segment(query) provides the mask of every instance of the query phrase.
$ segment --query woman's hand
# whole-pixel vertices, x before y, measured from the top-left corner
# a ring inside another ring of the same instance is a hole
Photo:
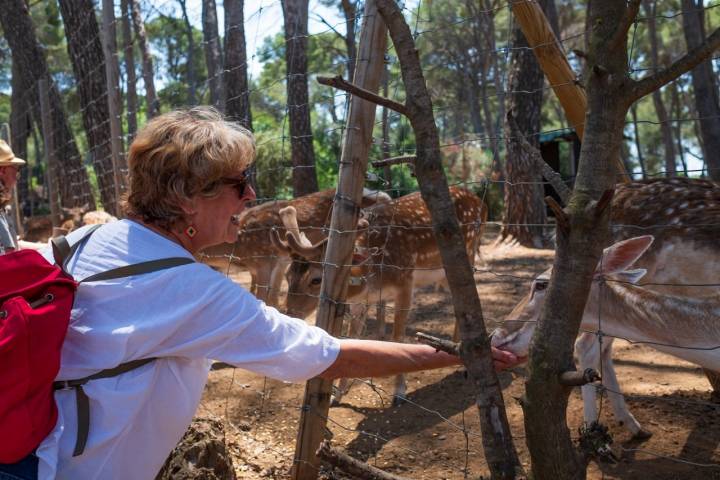
[[[505,350],[501,350],[494,347],[490,347],[492,348],[492,353],[495,369],[498,372],[517,365],[526,361],[528,357],[519,357],[511,352]]]

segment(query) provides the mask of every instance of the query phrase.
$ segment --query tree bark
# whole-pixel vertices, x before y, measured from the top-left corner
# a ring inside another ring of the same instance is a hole
[[[355,30],[357,22],[357,1],[354,2],[350,0],[341,0],[341,6],[345,18],[346,28],[346,34],[344,38],[348,54],[348,81],[353,82],[354,74],[356,59]]]
[[[52,129],[57,158],[64,177],[73,180],[60,183],[60,197],[63,206],[69,207],[86,205],[94,210],[95,202],[91,192],[87,174],[69,124],[59,92],[55,84],[49,80],[49,91]],[[0,0],[0,21],[23,84],[34,87],[40,79],[51,79],[43,50],[35,34],[34,26],[27,6],[23,0]],[[39,100],[35,88],[35,94],[31,95],[33,117],[38,122],[41,117]]]
[[[713,70],[712,60],[707,60],[691,71],[696,109],[699,117],[702,152],[707,165],[708,175],[714,180],[720,180],[720,132],[720,101],[718,91],[717,75]],[[703,0],[682,0],[684,34],[688,50],[696,48],[702,43],[705,35]]]
[[[252,131],[252,119],[251,108],[249,99],[248,74],[244,28],[244,15],[243,10],[244,0],[224,0],[225,18],[225,72],[223,76],[226,96],[225,113],[228,118],[238,122]]]
[[[660,90],[657,90],[652,93],[652,98],[661,132],[664,150],[665,174],[670,177],[676,176],[677,172],[675,158],[675,153],[673,140],[672,127],[669,122],[669,117]],[[645,10],[650,42],[650,50],[651,66],[655,72],[660,66],[659,61],[659,46],[660,40],[658,37],[655,19],[657,2],[654,0],[643,0],[643,6]]]
[[[516,133],[510,125],[506,125],[506,148],[505,179],[507,183],[504,190],[505,208],[503,224],[500,234],[500,241],[516,241],[523,246],[540,249],[545,244],[543,226],[547,220],[544,200],[544,190],[541,173],[527,150],[523,148],[516,136],[523,135],[534,148],[539,148],[539,141],[537,133],[541,131],[541,110],[543,99],[544,74],[532,50],[528,48],[528,43],[520,28],[515,27],[514,43],[509,76],[509,88],[511,92],[508,97],[507,116],[511,115],[519,128]],[[539,2],[544,11],[553,0]]]
[[[481,306],[460,228],[449,193],[446,177],[442,165],[438,131],[435,123],[430,96],[427,90],[416,47],[409,28],[395,0],[377,0],[378,9],[387,25],[400,61],[401,72],[407,95],[405,106],[415,134],[417,155],[415,169],[422,196],[431,213],[434,235],[437,242],[452,295],[455,314],[461,337],[460,355],[472,378],[477,390],[477,398],[484,451],[493,479],[512,479],[522,475],[522,470],[513,442],[506,415],[501,389],[493,367],[489,339],[484,323]]]
[[[485,130],[489,136],[489,141],[493,156],[493,165],[491,175],[493,180],[504,180],[504,175],[501,156],[499,135],[496,134],[505,118],[505,102],[504,87],[502,83],[502,73],[498,57],[495,39],[495,14],[490,0],[485,0],[479,5],[484,11],[479,13],[474,6],[474,2],[466,1],[468,12],[473,12],[480,24],[476,27],[476,41],[483,52],[482,84],[483,92],[482,97],[485,125]],[[497,110],[495,115],[492,114],[487,88],[489,84],[489,76],[491,68],[493,72],[493,79],[497,101]]]
[[[33,93],[32,90],[27,89],[21,80],[21,74],[18,70],[17,62],[12,62],[10,127],[11,141],[11,147],[15,155],[20,158],[27,160],[27,144],[32,126],[31,107],[30,97]],[[20,168],[17,186],[17,193],[23,210],[26,210],[27,203],[30,199],[30,184],[31,170],[29,164],[24,168]]]
[[[642,144],[640,140],[639,127],[637,117],[637,106],[633,105],[631,108],[631,112],[633,120],[634,133],[634,137],[637,153],[639,163],[641,170],[642,179],[647,179],[647,172],[644,158],[642,150]]]
[[[147,37],[139,5],[136,0],[127,0],[131,10],[134,31],[142,57],[142,73],[145,86],[145,90],[147,114],[147,118],[152,118],[160,113],[160,105],[156,93],[154,82],[154,71],[152,57],[149,51]]]
[[[308,12],[308,0],[282,0],[285,30],[286,46],[285,50],[287,74],[287,104],[290,128],[291,144],[291,154],[293,169],[292,179],[294,196],[297,197],[318,191],[318,183],[316,175],[313,139],[311,127],[307,72]]]
[[[134,51],[134,46],[131,27],[131,19],[132,13],[130,4],[128,0],[121,0],[121,13],[123,34],[125,70],[126,74],[126,114],[128,129],[128,143],[130,143],[134,137],[137,130],[137,91],[136,84],[137,80],[135,68]]]
[[[208,74],[208,81],[210,93],[210,103],[221,111],[224,106],[222,100],[223,77],[222,54],[218,30],[217,10],[215,0],[202,0],[202,17],[205,57]]]
[[[185,25],[185,31],[188,43],[186,55],[186,76],[188,87],[188,105],[197,105],[197,77],[195,67],[195,58],[194,54],[195,50],[195,45],[193,32],[193,28],[189,20],[187,9],[187,0],[176,0],[181,9],[183,21]]]
[[[627,111],[635,101],[676,78],[710,56],[720,42],[720,29],[710,36],[701,48],[689,52],[668,68],[637,81],[628,78],[627,31],[635,18],[640,0],[607,0],[589,3],[587,22],[589,35],[587,58],[587,111],[578,174],[573,193],[557,230],[557,248],[551,281],[530,352],[525,398],[522,403],[525,414],[525,429],[535,478],[584,479],[587,457],[575,451],[566,420],[566,409],[571,388],[560,384],[559,377],[565,371],[574,370],[573,349],[593,275],[604,247],[609,239],[608,233],[610,194],[619,177],[613,166],[620,153]]]
[[[680,97],[681,89],[680,84],[676,82],[671,88],[671,113],[677,121],[673,122],[674,141],[683,171],[685,177],[687,177],[689,173],[683,147],[682,128],[682,122],[678,121],[682,118],[682,106]]]
[[[65,28],[68,50],[76,80],[80,100],[83,124],[93,165],[97,176],[103,206],[110,213],[117,216],[111,142],[110,116],[107,99],[107,87],[105,75],[105,59],[98,25],[92,0],[61,0],[59,4]]]

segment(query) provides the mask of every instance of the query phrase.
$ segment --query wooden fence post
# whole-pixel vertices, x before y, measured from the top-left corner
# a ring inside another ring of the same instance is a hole
[[[60,214],[57,178],[55,155],[54,135],[52,129],[48,80],[42,79],[38,81],[38,87],[41,110],[41,122],[43,134],[45,159],[47,172],[47,180],[48,198],[51,214],[51,221],[53,226],[56,227],[60,225]]]
[[[115,211],[118,216],[120,212],[121,187],[124,183],[121,174],[121,169],[125,166],[122,157],[123,148],[120,109],[121,111],[121,101],[119,89],[119,69],[117,57],[116,32],[113,0],[102,0],[102,16],[103,24],[102,35],[105,63],[105,68],[111,139],[111,145],[115,200]]]
[[[332,214],[329,239],[323,269],[323,278],[316,324],[334,335],[339,334],[342,326],[351,256],[354,245],[355,235],[372,137],[376,105],[353,96],[349,109],[347,125],[339,170],[338,185]],[[308,480],[317,478],[320,462],[315,453],[323,439],[329,405],[332,381],[316,378],[309,381],[306,386],[294,459],[293,480]],[[378,92],[384,64],[384,55],[387,42],[387,29],[377,10],[375,0],[368,0],[365,6],[363,26],[360,39],[354,79],[356,85],[372,92]]]

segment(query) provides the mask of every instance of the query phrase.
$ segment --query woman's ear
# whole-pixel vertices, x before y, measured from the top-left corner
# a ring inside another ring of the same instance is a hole
[[[197,209],[196,205],[197,201],[196,197],[193,197],[189,199],[184,199],[180,200],[179,205],[181,209],[185,215],[193,215],[197,213]]]

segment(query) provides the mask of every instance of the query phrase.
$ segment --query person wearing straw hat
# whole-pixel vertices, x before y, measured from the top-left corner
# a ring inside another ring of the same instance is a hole
[[[4,140],[0,140],[0,254],[8,253],[19,248],[17,236],[11,226],[7,215],[7,211],[12,199],[12,191],[16,184],[19,173],[19,168],[27,163],[23,160],[16,157],[10,147]]]

